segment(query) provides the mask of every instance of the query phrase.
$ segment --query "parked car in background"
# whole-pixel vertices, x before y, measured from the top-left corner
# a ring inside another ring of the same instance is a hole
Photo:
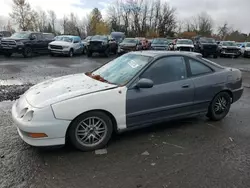
[[[240,48],[241,50],[242,55],[245,57],[250,57],[250,42],[245,42],[247,43],[243,43]]]
[[[1,48],[3,53],[6,57],[10,57],[13,53],[17,53],[21,54],[25,57],[30,57],[35,53],[48,53],[48,44],[54,39],[49,39],[45,37],[43,33],[37,32],[23,31],[21,32],[17,32],[10,36],[12,37],[3,38],[1,41]]]
[[[124,32],[111,32],[110,37],[111,35],[111,38],[115,39],[116,43],[118,44],[122,42],[125,37],[126,37]]]
[[[156,38],[152,40],[150,48],[152,50],[168,50],[168,42],[166,38]]]
[[[90,72],[64,76],[43,82],[32,87],[21,96],[12,106],[12,117],[17,127],[18,133],[23,140],[30,145],[37,146],[43,146],[64,145],[67,141],[72,143],[77,149],[84,151],[96,150],[106,146],[111,137],[113,132],[121,132],[143,127],[154,124],[176,119],[180,119],[185,117],[205,115],[215,122],[221,120],[226,116],[230,110],[231,104],[237,101],[241,98],[243,92],[242,77],[240,70],[233,68],[227,68],[219,65],[206,59],[201,58],[199,54],[191,52],[172,52],[143,51],[139,52],[131,52],[117,58]]]
[[[218,47],[219,47],[219,53],[220,57],[225,57],[229,56],[232,57],[236,57],[236,58],[240,56],[241,54],[240,46],[239,48],[236,43],[237,42],[231,41],[221,41]]]
[[[245,43],[240,42],[236,42],[236,45],[239,47],[243,46],[241,45]]]
[[[5,37],[10,37],[11,36],[11,32],[7,31],[0,31],[0,54],[2,54],[1,47],[1,39]]]
[[[149,44],[147,39],[142,37],[136,37],[136,39],[137,39],[141,42],[142,48],[143,50],[147,50],[149,48]]]
[[[174,46],[174,50],[181,51],[189,51],[193,52],[194,50],[194,45],[192,40],[188,39],[177,39],[176,44]]]
[[[142,45],[139,39],[133,38],[126,38],[119,44],[118,49],[118,53],[119,55],[122,54],[132,51],[142,50]]]
[[[212,38],[203,37],[197,36],[199,37],[195,37],[193,38],[194,44],[194,51],[202,54],[204,58],[205,57],[209,57],[207,56],[211,55],[215,58],[219,57],[218,56],[218,45],[214,39]]]
[[[112,53],[116,54],[117,53],[118,45],[115,39],[110,36],[104,35],[94,35],[90,40],[87,45],[87,53],[88,57],[91,57],[93,53],[102,53],[107,57]]]
[[[88,36],[83,40],[82,41],[82,42],[84,49],[83,53],[86,54],[87,54],[87,46],[89,42],[92,37],[93,36]]]
[[[48,40],[54,41],[56,36],[54,35],[56,34],[50,33],[43,33],[44,38]]]
[[[54,42],[49,43],[48,48],[51,56],[54,56],[55,54],[62,55],[67,55],[68,57],[72,57],[76,54],[83,54],[83,45],[79,36],[64,35],[60,36],[57,36]]]

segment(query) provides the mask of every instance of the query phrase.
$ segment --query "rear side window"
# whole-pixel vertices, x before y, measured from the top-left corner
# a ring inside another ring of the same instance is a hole
[[[201,75],[211,73],[213,72],[211,68],[198,61],[193,59],[189,59],[189,62],[191,73],[193,76]]]

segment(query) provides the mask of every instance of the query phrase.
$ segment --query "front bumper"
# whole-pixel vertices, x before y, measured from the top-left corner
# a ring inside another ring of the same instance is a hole
[[[233,102],[234,102],[238,101],[241,97],[243,93],[244,89],[243,87],[242,87],[238,89],[233,91],[232,93],[233,95]]]
[[[241,54],[240,50],[239,52],[231,52],[221,51],[222,56],[223,55],[226,55],[237,56]]]
[[[0,50],[1,50],[2,53],[23,53],[24,49],[24,45],[19,45],[21,46],[11,46],[9,47],[5,46],[1,46]]]
[[[65,137],[67,129],[70,123],[70,121],[62,120],[57,120],[54,116],[52,110],[50,106],[43,109],[40,109],[36,108],[36,109],[30,105],[28,103],[25,98],[26,97],[22,97],[14,103],[12,107],[12,118],[17,128],[18,133],[24,142],[25,142],[30,145],[35,146],[47,146],[64,145],[65,143]],[[24,121],[23,118],[19,118],[20,109],[24,109],[22,108],[26,108],[34,110],[34,116],[32,120],[30,121]],[[33,138],[29,136],[28,137],[28,133],[44,133],[48,136],[47,137],[39,138]]]
[[[49,48],[49,52],[53,54],[58,54],[67,55],[69,52],[70,48],[60,49],[53,49]]]

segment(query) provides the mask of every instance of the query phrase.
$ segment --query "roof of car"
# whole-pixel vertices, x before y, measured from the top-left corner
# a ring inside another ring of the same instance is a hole
[[[149,50],[145,51],[139,51],[129,52],[135,54],[148,56],[152,57],[156,57],[168,55],[184,55],[196,57],[201,56],[201,54],[199,53],[194,52],[182,51],[162,51]]]

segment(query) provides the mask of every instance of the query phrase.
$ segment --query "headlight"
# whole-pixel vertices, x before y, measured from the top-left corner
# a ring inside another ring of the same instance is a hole
[[[16,42],[16,45],[23,45],[23,42]]]
[[[24,115],[23,120],[26,121],[31,121],[33,117],[34,112],[35,111],[31,110],[29,111]]]

